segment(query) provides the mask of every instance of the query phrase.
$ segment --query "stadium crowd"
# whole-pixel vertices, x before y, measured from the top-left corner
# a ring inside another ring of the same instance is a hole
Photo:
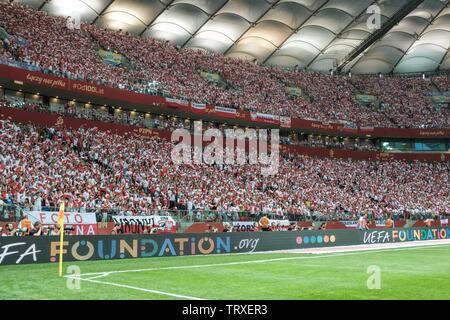
[[[449,126],[448,110],[441,113],[437,108],[427,101],[426,94],[431,91],[430,86],[430,81],[425,81],[419,77],[384,77],[381,79],[377,76],[366,76],[364,77],[354,77],[352,80],[355,84],[363,87],[364,92],[378,97],[380,104],[380,108],[390,121],[400,127],[411,127],[414,123],[419,124],[423,127],[436,127],[445,128]]]
[[[155,81],[161,84],[162,91],[172,96],[196,102],[227,106],[260,112],[332,122],[343,122],[351,126],[372,127],[450,127],[449,108],[435,108],[424,96],[433,89],[431,82],[420,78],[368,77],[356,77],[331,75],[295,70],[282,70],[276,67],[259,65],[241,60],[228,58],[221,54],[204,52],[187,48],[179,48],[168,43],[147,38],[136,37],[120,31],[104,30],[95,25],[82,23],[80,29],[67,27],[66,18],[50,16],[44,12],[31,10],[22,5],[0,3],[0,21],[10,36],[3,40],[0,50],[1,58],[21,61],[55,74],[120,88],[141,91]],[[104,62],[98,53],[99,48],[113,51],[126,57],[130,62],[130,66],[113,66]],[[381,106],[366,106],[357,102],[353,96],[360,92],[377,95]],[[200,71],[207,71],[218,75],[223,81],[224,85],[208,83],[201,75]],[[302,88],[304,92],[298,96],[287,93],[286,87]],[[441,87],[448,87],[449,77],[437,78]]]
[[[22,100],[9,98],[0,98],[0,107],[8,107],[22,110],[49,113],[89,120],[93,120],[111,123],[156,129],[160,130],[173,131],[177,129],[185,129],[194,132],[194,121],[162,115],[147,119],[144,113],[121,110],[112,114],[97,107],[93,107],[89,109],[83,108],[78,108],[69,102],[59,108],[52,109],[40,103],[26,102]],[[325,137],[285,132],[281,132],[280,139],[281,144],[336,149],[356,150],[365,151],[379,151],[380,147],[369,141],[349,138]],[[222,130],[240,128],[244,130],[246,128],[231,125],[209,122],[202,122],[203,131],[212,128]]]
[[[311,135],[300,135],[298,139],[295,140],[291,139],[285,144],[314,147],[323,147],[331,149],[344,149],[348,150],[371,151],[380,151],[380,147],[371,141],[367,139],[357,139],[334,137]]]
[[[433,77],[433,81],[436,85],[437,89],[441,92],[445,92],[449,93],[450,91],[450,83],[449,76],[435,76],[437,77]]]
[[[68,209],[82,211],[115,209],[119,214],[132,215],[149,214],[161,210],[172,209],[190,213],[194,210],[222,212],[243,212],[273,214],[280,216],[291,214],[304,216],[345,213],[356,216],[366,212],[376,217],[393,213],[425,213],[448,214],[450,209],[449,178],[450,162],[434,163],[391,161],[359,161],[313,158],[297,155],[284,155],[280,160],[278,174],[266,177],[262,176],[259,165],[175,165],[171,159],[172,143],[156,138],[122,136],[92,129],[80,129],[76,131],[62,128],[42,128],[31,125],[20,125],[3,118],[0,123],[0,204],[17,204],[28,210],[38,211],[55,207],[62,198],[71,199]]]

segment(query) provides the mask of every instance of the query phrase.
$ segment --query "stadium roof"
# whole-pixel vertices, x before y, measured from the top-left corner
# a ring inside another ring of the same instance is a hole
[[[392,71],[400,73],[445,70],[450,69],[450,0],[261,0],[18,0],[36,9],[46,11],[52,14],[70,16],[80,15],[82,20],[104,27],[125,30],[133,34],[167,40],[182,47],[198,48],[220,52],[233,57],[256,59],[260,63],[290,67],[297,65],[301,68],[324,71],[337,67],[357,73],[387,73]],[[367,10],[372,4],[378,4],[381,14],[382,32],[370,29],[366,23],[370,15]]]

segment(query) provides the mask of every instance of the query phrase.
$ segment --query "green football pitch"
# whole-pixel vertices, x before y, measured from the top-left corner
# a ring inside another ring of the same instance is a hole
[[[268,300],[319,299],[450,299],[450,245],[437,245],[436,246],[319,254],[279,253],[173,257],[64,263],[65,277],[58,277],[58,264],[46,264],[7,266],[0,266],[1,281],[0,290],[0,299],[193,299]],[[68,276],[67,270],[75,273]]]

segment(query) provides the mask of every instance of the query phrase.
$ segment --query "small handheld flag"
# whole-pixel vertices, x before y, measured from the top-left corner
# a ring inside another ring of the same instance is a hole
[[[60,206],[59,212],[58,215],[58,223],[60,226],[60,233],[59,260],[59,276],[62,277],[62,273],[63,267],[62,269],[63,259],[63,250],[64,230],[64,212],[65,208],[64,201],[63,201]]]

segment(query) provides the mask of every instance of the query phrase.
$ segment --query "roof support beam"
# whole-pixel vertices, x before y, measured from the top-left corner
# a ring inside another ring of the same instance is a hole
[[[447,53],[443,55],[443,59],[442,57],[441,61],[437,67],[435,71],[438,72],[440,68],[446,59],[448,55],[450,58],[450,50],[448,51],[447,52]]]
[[[155,18],[150,21],[139,35],[140,36],[142,36],[145,32],[156,20],[164,11],[170,7],[170,5],[176,0],[171,0],[170,2],[166,4],[159,14],[156,15]]]
[[[101,11],[101,12],[97,14],[96,18],[93,20],[91,24],[95,24],[97,20],[101,17],[112,4],[115,0],[111,0]]]
[[[424,0],[411,0],[404,6],[400,9],[388,20],[385,23],[381,28],[376,31],[365,40],[357,47],[345,57],[338,67],[338,72],[341,72],[344,67],[350,62],[356,58],[378,40],[380,39],[398,23],[405,17],[420,5]]]
[[[326,47],[308,64],[306,68],[308,68],[316,61],[319,56],[329,48],[331,44],[343,34],[355,21],[366,13],[367,9],[366,7],[365,9],[364,9],[357,15],[349,22],[349,24],[342,29],[340,33],[336,35]],[[376,1],[374,1],[371,5],[377,4],[376,3]]]
[[[443,56],[440,62],[435,71],[438,72],[440,68],[448,56],[450,57],[450,47],[445,54]],[[433,20],[430,24],[432,24],[440,15],[444,9],[446,9],[449,4],[450,6],[450,1],[448,1],[447,4],[447,6],[444,6],[440,12],[435,16]]]
[[[402,57],[396,62],[391,72],[392,73],[394,72],[396,68],[400,63],[408,52],[418,39],[422,38],[421,37],[433,22],[439,17],[442,12],[446,7],[445,4],[434,17],[429,21],[428,20],[428,25],[426,29],[425,27],[422,31],[415,39],[404,53]],[[444,57],[445,59],[445,54]]]
[[[38,7],[37,11],[41,11],[44,6],[50,1],[48,0],[44,0],[46,1],[43,1],[41,5]]]

